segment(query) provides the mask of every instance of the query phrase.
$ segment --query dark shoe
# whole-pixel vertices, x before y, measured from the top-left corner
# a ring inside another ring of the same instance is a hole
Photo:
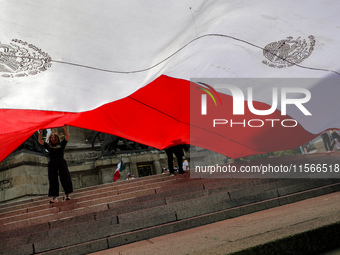
[[[185,174],[186,172],[185,171],[181,171],[181,172],[178,173],[180,174]]]
[[[58,202],[57,198],[54,198],[48,202],[51,204],[57,202]]]
[[[66,196],[66,200],[70,200],[72,199],[68,196]]]

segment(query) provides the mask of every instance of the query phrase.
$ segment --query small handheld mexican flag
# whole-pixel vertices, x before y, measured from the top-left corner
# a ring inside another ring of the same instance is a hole
[[[117,168],[114,173],[114,177],[113,178],[114,182],[118,180],[120,178],[120,174],[125,168],[125,166],[123,162],[122,157],[121,157],[120,161],[117,166]]]

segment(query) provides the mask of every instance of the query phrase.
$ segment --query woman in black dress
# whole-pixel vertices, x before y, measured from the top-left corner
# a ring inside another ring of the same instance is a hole
[[[48,195],[53,197],[50,203],[58,202],[57,198],[59,195],[59,185],[58,176],[60,177],[60,181],[63,188],[66,196],[66,200],[70,200],[69,194],[73,191],[73,187],[70,173],[66,162],[64,158],[64,150],[66,146],[67,142],[69,138],[69,134],[67,130],[65,124],[64,129],[65,137],[61,142],[58,135],[54,133],[50,135],[48,143],[44,142],[42,138],[42,130],[40,130],[38,141],[48,150],[50,159],[48,166],[49,191]]]

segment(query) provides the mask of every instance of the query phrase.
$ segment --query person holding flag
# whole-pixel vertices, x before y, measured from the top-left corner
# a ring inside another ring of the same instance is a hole
[[[40,144],[44,146],[49,153],[50,160],[48,164],[48,170],[49,190],[48,195],[54,198],[50,199],[50,203],[58,202],[57,198],[59,195],[59,185],[58,176],[60,177],[60,181],[63,188],[66,196],[66,200],[70,200],[69,194],[73,192],[73,186],[71,176],[68,167],[67,163],[64,158],[64,151],[69,138],[69,134],[65,124],[63,127],[65,135],[64,139],[61,141],[57,133],[51,133],[48,139],[48,142],[43,141],[42,136],[44,130],[40,130],[38,140]]]
[[[121,157],[120,161],[117,166],[117,169],[115,170],[113,178],[114,182],[115,182],[119,179],[120,179],[121,172],[124,170],[125,170],[125,166],[123,162],[122,157]]]

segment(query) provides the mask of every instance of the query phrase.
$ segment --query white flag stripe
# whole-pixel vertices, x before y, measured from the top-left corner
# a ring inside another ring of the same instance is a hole
[[[0,13],[2,44],[9,44],[13,38],[33,44],[51,56],[52,60],[81,65],[79,66],[53,62],[49,69],[36,75],[18,78],[1,78],[1,108],[22,109],[39,109],[78,112],[89,110],[104,104],[127,96],[156,78],[161,74],[188,80],[192,77],[325,77],[330,72],[305,69],[297,66],[286,68],[272,68],[262,63],[265,59],[262,50],[244,42],[235,40],[229,37],[237,38],[263,48],[269,43],[284,39],[289,36],[306,39],[310,35],[315,36],[316,40],[313,53],[301,65],[307,67],[339,71],[339,62],[336,53],[340,45],[337,26],[339,19],[337,12],[340,3],[332,1],[327,3],[318,1],[240,1],[236,2],[216,1],[205,1],[201,3],[194,1],[148,1],[148,3],[137,1],[102,2],[92,1],[22,1],[4,1]],[[80,66],[87,66],[113,71],[126,72],[144,70],[161,62],[163,63],[147,71],[129,74],[105,72]],[[231,37],[215,36],[205,37],[187,44],[198,36],[209,34],[227,35]]]

